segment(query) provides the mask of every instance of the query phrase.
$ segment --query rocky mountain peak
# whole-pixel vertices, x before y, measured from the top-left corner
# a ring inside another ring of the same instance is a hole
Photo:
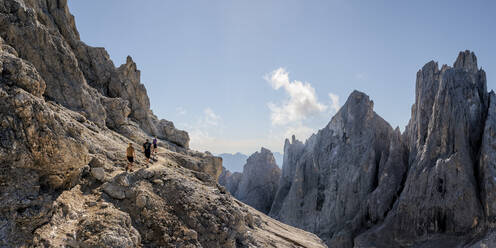
[[[474,53],[468,50],[466,50],[460,52],[453,66],[456,69],[462,69],[470,72],[475,73],[478,71],[477,59]]]
[[[272,153],[269,149],[262,147],[261,148],[260,153],[265,154]]]
[[[355,120],[362,120],[371,119],[375,114],[373,110],[374,103],[370,100],[369,96],[362,92],[354,90],[347,99],[345,103],[331,120],[329,124],[331,127],[342,126],[346,126],[349,124],[354,124],[352,125],[359,124]]]
[[[261,152],[256,152],[250,156],[248,157],[246,165],[252,166],[263,165],[271,165],[275,164],[275,159],[272,152],[268,149],[262,147],[260,151]]]
[[[495,154],[495,130],[493,94],[487,92],[485,71],[477,69],[477,59],[472,51],[462,51],[452,68],[444,64],[440,70],[437,62],[429,61],[417,73],[415,98],[410,121],[403,135],[397,127],[394,131],[391,126],[373,111],[373,102],[363,93],[354,91],[326,128],[319,131],[302,145],[286,140],[282,175],[279,188],[269,215],[291,224],[316,233],[332,247],[421,247],[427,241],[438,247],[451,247],[471,239],[472,232],[493,225],[493,220],[484,216],[494,216],[496,212],[494,179],[496,175]],[[449,238],[458,233],[465,234],[454,239]],[[490,239],[486,243],[495,244],[496,240]]]
[[[260,151],[252,154],[247,160],[242,173],[232,173],[224,169],[219,179],[219,183],[227,188],[236,198],[262,212],[267,213],[270,211],[279,183],[281,173],[281,169],[277,165],[272,152],[268,149],[262,147]]]
[[[437,73],[439,70],[438,62],[431,60],[431,61],[427,63],[423,66],[421,70],[418,71],[422,72],[426,72]]]
[[[343,106],[345,106],[351,111],[346,112],[353,113],[357,112],[357,110],[372,110],[374,105],[373,101],[371,100],[370,99],[368,95],[364,93],[357,90],[354,90],[349,96],[347,100]]]
[[[424,235],[463,233],[468,236],[454,240],[441,235],[430,240],[431,244],[436,244],[440,247],[453,246],[463,238],[470,239],[470,231],[483,226],[479,226],[483,219],[482,206],[486,206],[488,212],[493,212],[493,206],[484,201],[495,197],[490,193],[479,193],[480,184],[489,192],[494,189],[486,175],[494,173],[493,166],[488,160],[479,161],[478,156],[490,157],[488,150],[494,151],[483,144],[493,142],[485,130],[492,121],[487,121],[489,95],[486,89],[485,72],[477,69],[477,60],[473,52],[465,51],[460,53],[453,67],[445,66],[440,70],[431,61],[417,74],[416,101],[412,108],[412,117],[403,136],[408,155],[408,170],[406,174],[404,187],[395,205],[381,227],[359,238],[357,243],[370,245],[370,241],[377,246],[402,246],[401,241],[396,244],[394,240],[411,240],[415,242],[425,242]],[[430,199],[419,204],[419,199]],[[416,228],[410,227],[413,222]],[[461,199],[458,195],[465,195]],[[361,242],[369,238],[366,243]]]
[[[188,149],[189,136],[186,132],[176,129],[171,121],[159,120],[151,111],[145,86],[140,82],[140,73],[131,57],[119,68],[115,67],[104,48],[90,47],[79,40],[73,17],[69,12],[66,0],[0,0],[0,247],[263,247],[324,247],[321,241],[314,235],[276,221],[231,197],[217,182],[223,161],[209,153],[202,153]],[[150,139],[153,134],[159,138],[158,153],[152,165],[147,162],[140,148],[145,139]],[[132,170],[127,170],[126,150],[129,144],[136,149]]]
[[[132,72],[136,73],[136,76],[134,76],[135,80],[132,81],[137,81],[139,82],[140,75],[140,71],[137,69],[137,65],[136,64],[130,55],[129,54],[126,58],[126,63],[121,65],[118,69],[118,70],[128,72],[125,74],[134,73]]]

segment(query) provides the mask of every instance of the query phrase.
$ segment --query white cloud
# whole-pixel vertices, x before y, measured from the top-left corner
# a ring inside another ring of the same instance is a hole
[[[177,111],[179,115],[186,115],[187,113],[187,111],[182,107],[177,107],[176,110]]]
[[[231,152],[229,153],[241,152],[250,154],[258,150],[263,146],[268,148],[274,152],[282,152],[285,138],[291,139],[292,135],[295,135],[297,139],[304,142],[307,139],[320,128],[322,128],[330,118],[329,114],[338,111],[340,107],[338,94],[328,93],[329,100],[319,101],[315,90],[310,83],[298,81],[290,81],[289,74],[285,69],[280,68],[270,73],[264,77],[271,87],[276,90],[282,89],[287,98],[280,102],[269,102],[270,115],[271,121],[266,130],[260,130],[259,135],[253,136],[240,134],[235,138],[224,135],[224,128],[222,118],[213,109],[208,107],[203,110],[197,121],[188,125],[183,125],[190,135],[190,145],[192,149],[216,153]]]
[[[282,146],[282,141],[287,138],[291,139],[294,134],[298,140],[304,141],[317,131],[316,127],[330,119],[328,113],[335,113],[340,109],[339,96],[333,93],[328,93],[330,101],[326,104],[319,101],[316,91],[310,83],[295,80],[291,81],[288,72],[283,68],[278,68],[267,75],[263,78],[276,90],[283,89],[287,96],[284,102],[277,103],[269,102],[268,106],[271,112],[271,125],[278,127],[270,133],[267,142],[275,144],[278,142],[276,146],[278,151]]]
[[[331,101],[330,108],[332,110],[335,112],[337,112],[338,111],[340,107],[339,100],[339,96],[335,94],[331,93],[328,94]]]
[[[273,125],[285,125],[289,123],[303,120],[310,116],[312,116],[324,112],[328,106],[319,102],[314,88],[307,82],[304,83],[300,81],[290,81],[288,72],[283,68],[279,68],[263,78],[268,82],[269,82],[272,87],[277,90],[283,88],[288,96],[288,98],[285,102],[278,104],[268,103],[268,106],[271,111],[271,120]]]
[[[214,126],[218,126],[220,118],[211,108],[207,107],[204,111],[204,120],[205,124],[211,125]]]
[[[200,151],[209,151],[216,154],[225,153],[232,153],[241,152],[247,154],[251,154],[256,151],[260,149],[261,146],[266,147],[274,151],[281,151],[282,146],[284,143],[284,139],[272,139],[265,137],[250,138],[238,139],[231,139],[218,135],[212,135],[206,132],[202,132],[198,130],[194,130],[189,132],[191,140],[190,145],[192,149]]]

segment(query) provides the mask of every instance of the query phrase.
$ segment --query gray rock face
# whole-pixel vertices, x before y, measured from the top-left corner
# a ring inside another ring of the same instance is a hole
[[[148,170],[142,153],[138,150],[147,134],[144,119],[136,118],[139,106],[131,105],[133,98],[110,97],[109,86],[117,72],[103,49],[89,47],[80,42],[65,0],[7,0],[0,3],[0,247],[240,247],[295,247],[326,247],[316,236],[273,220],[222,192],[216,181],[221,171],[221,158],[187,149],[187,134],[175,129],[170,122],[162,124],[145,108],[152,125],[161,130],[169,130],[163,135],[172,135],[171,142],[160,141],[158,160]],[[125,152],[129,143],[137,149],[133,174],[123,172],[126,165]],[[141,104],[146,97],[146,92],[142,90],[136,101]],[[129,82],[137,83],[136,75],[129,74]]]
[[[489,170],[479,170],[479,157],[485,124],[488,107],[488,96],[484,71],[478,70],[475,55],[467,51],[460,54],[453,68],[445,66],[440,70],[431,66],[423,68],[417,81],[417,100],[414,106],[413,118],[404,134],[410,143],[409,169],[404,188],[394,208],[389,214],[382,228],[363,236],[368,238],[374,236],[378,246],[401,246],[412,243],[416,244],[426,241],[443,243],[446,235],[460,236],[465,235],[469,237],[484,225],[485,219],[482,207],[483,195],[479,190],[479,179],[478,170],[482,173]],[[425,87],[433,87],[436,91],[434,99],[423,101],[423,94],[430,89]],[[431,115],[424,115],[421,109],[432,109]],[[439,238],[431,237],[436,234],[442,234]],[[427,74],[434,75],[433,77],[422,77]],[[480,164],[488,169],[483,160]]]
[[[404,152],[400,146],[394,146],[401,143],[401,138],[399,130],[393,131],[389,124],[377,115],[373,110],[373,103],[368,96],[355,90],[350,96],[344,105],[326,127],[308,139],[305,144],[293,139],[291,143],[286,139],[284,151],[283,173],[277,195],[271,210],[270,215],[287,223],[315,233],[328,242],[331,247],[338,247],[352,245],[353,234],[361,228],[360,223],[380,221],[384,216],[397,192],[405,165],[402,157]]]
[[[219,184],[223,186],[234,196],[238,189],[239,183],[241,181],[242,173],[238,172],[233,173],[228,170],[224,167],[223,166],[222,171],[222,172],[218,180]]]
[[[489,94],[489,106],[480,151],[478,174],[479,183],[482,207],[488,222],[489,222],[492,227],[496,221],[496,147],[496,96],[492,90]]]
[[[476,56],[471,52],[465,51],[460,53],[453,67],[444,65],[440,70],[436,62],[429,62],[417,73],[416,100],[412,108],[412,117],[403,134],[397,129],[393,131],[386,122],[372,112],[372,105],[367,96],[356,92],[352,93],[346,103],[326,127],[310,138],[304,144],[296,140],[286,141],[282,176],[280,186],[270,214],[285,222],[315,233],[325,240],[330,247],[461,247],[471,242],[473,247],[488,247],[496,242],[493,231],[495,218],[494,196],[496,172],[495,158],[496,98],[493,92],[487,93],[485,72],[478,69]],[[472,242],[483,237],[479,242]]]
[[[277,190],[281,172],[275,161],[274,157],[271,151],[261,147],[261,151],[253,154],[248,158],[243,170],[242,176],[235,194],[236,198],[245,203],[264,213],[268,213],[270,209]]]
[[[266,214],[270,211],[278,186],[281,172],[275,161],[274,157],[271,151],[262,147],[260,152],[257,152],[251,155],[247,160],[242,173],[237,172],[232,173],[224,167],[221,175],[219,178],[219,184],[223,186],[234,196],[241,201]]]
[[[144,85],[140,83],[140,73],[132,59],[128,57],[126,63],[116,69],[104,48],[96,48],[90,47],[80,41],[79,34],[75,26],[74,18],[69,12],[66,0],[21,1],[8,0],[0,2],[0,35],[16,56],[30,63],[21,66],[28,66],[26,72],[35,68],[37,73],[31,73],[23,76],[14,70],[17,66],[13,64],[6,64],[5,71],[9,71],[25,80],[32,75],[38,74],[47,83],[39,85],[35,95],[43,91],[43,96],[48,100],[52,100],[72,110],[80,112],[89,120],[101,127],[106,126],[134,138],[132,131],[127,130],[131,122],[137,122],[140,128],[150,135],[154,135],[182,147],[189,148],[189,137],[186,132],[176,129],[170,121],[160,120],[152,113]]]

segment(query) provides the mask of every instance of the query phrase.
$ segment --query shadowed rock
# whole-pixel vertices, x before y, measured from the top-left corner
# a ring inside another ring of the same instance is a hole
[[[238,188],[242,175],[242,173],[236,172],[232,173],[224,167],[222,167],[223,169],[218,181],[220,185],[224,186],[231,194],[231,195],[235,196],[235,194]]]
[[[271,151],[265,148],[261,148],[261,151],[253,154],[247,159],[247,163],[245,164],[238,188],[235,194],[236,198],[245,203],[264,213],[269,213],[278,185],[281,173],[280,169],[277,165]]]
[[[446,245],[450,242],[460,242],[464,239],[472,239],[484,228],[486,220],[483,212],[478,171],[479,163],[479,157],[485,124],[488,106],[488,96],[484,71],[478,70],[475,55],[467,51],[460,54],[453,68],[445,66],[440,70],[427,65],[418,73],[417,86],[417,98],[411,120],[404,135],[408,141],[410,149],[409,162],[409,169],[404,189],[382,227],[365,234],[358,238],[360,244],[367,244],[367,239],[373,240],[372,244],[383,247],[415,245],[428,241],[433,244]],[[425,97],[425,92],[435,90],[434,97]],[[422,109],[431,109],[431,114],[424,113]],[[457,236],[455,240],[448,235]]]
[[[224,168],[218,183],[225,186],[230,193],[238,199],[243,202],[266,214],[270,211],[278,186],[281,173],[280,169],[275,162],[274,156],[270,150],[262,147],[260,152],[256,152],[250,156],[247,160],[242,173],[232,173]]]
[[[468,50],[460,53],[453,67],[444,65],[440,70],[438,64],[432,61],[426,64],[417,74],[415,103],[412,107],[412,118],[402,135],[398,129],[394,130],[372,111],[372,104],[365,95],[353,92],[346,103],[326,127],[308,139],[304,144],[295,140],[286,142],[282,177],[279,189],[270,214],[283,221],[316,233],[332,247],[456,247],[471,243],[476,247],[488,247],[496,242],[493,233],[495,218],[494,198],[496,171],[494,162],[495,142],[494,93],[487,93],[485,72],[478,68],[476,56]],[[483,238],[478,242],[471,242]]]
[[[398,191],[405,165],[403,161],[403,151],[399,130],[395,131],[381,118],[373,110],[373,103],[365,93],[354,91],[343,106],[326,127],[310,137],[304,144],[294,139],[290,142],[286,140],[284,153],[283,172],[279,189],[271,210],[270,215],[287,223],[315,233],[328,242],[331,247],[347,247],[353,244],[353,235],[362,227],[362,223],[374,223],[383,219]]]

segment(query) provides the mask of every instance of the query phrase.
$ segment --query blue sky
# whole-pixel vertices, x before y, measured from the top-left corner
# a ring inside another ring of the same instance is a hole
[[[367,93],[375,103],[374,110],[394,127],[399,126],[403,130],[409,119],[411,106],[414,101],[416,72],[431,59],[451,66],[460,51],[467,49],[474,51],[478,57],[479,66],[486,70],[489,90],[495,88],[496,70],[496,14],[496,1],[349,1],[340,0],[318,1],[287,0],[221,1],[192,1],[69,0],[69,6],[76,19],[76,24],[83,41],[92,46],[104,46],[117,66],[125,62],[126,55],[131,55],[141,71],[142,80],[148,91],[153,111],[160,118],[172,120],[176,126],[190,132],[192,149],[217,153],[238,151],[249,154],[258,150],[263,146],[281,153],[285,137],[293,133],[302,141],[311,133],[325,126],[350,93],[356,89]]]

